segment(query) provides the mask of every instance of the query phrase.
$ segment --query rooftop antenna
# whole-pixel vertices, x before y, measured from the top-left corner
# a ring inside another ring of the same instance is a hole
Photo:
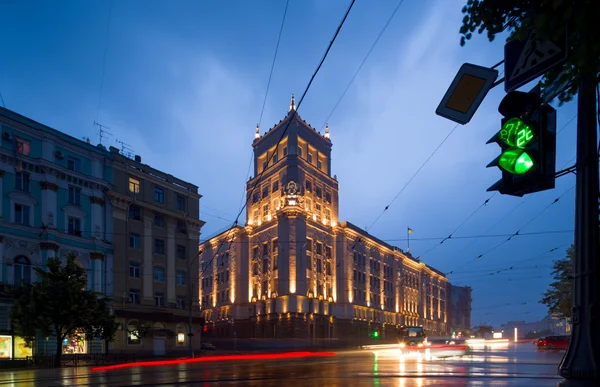
[[[110,128],[101,124],[96,121],[94,121],[94,125],[99,127],[98,135],[99,135],[100,144],[102,144],[103,139],[107,137],[113,135],[106,129],[110,129]]]
[[[121,154],[131,159],[133,158],[133,150],[130,145],[118,139],[116,139],[116,141],[121,147]]]

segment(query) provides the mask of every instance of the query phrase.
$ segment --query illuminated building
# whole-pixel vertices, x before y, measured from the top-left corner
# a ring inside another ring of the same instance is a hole
[[[285,118],[262,136],[257,126],[254,142],[254,177],[247,182],[247,211],[245,227],[237,226],[223,232],[200,245],[201,262],[200,295],[211,335],[223,337],[290,338],[337,338],[367,337],[369,327],[382,327],[384,336],[392,334],[399,324],[418,324],[435,333],[447,333],[447,314],[448,280],[442,273],[416,260],[399,249],[380,240],[348,222],[339,223],[338,204],[339,183],[331,170],[331,139],[328,125],[323,135],[297,116],[293,95],[289,112]]]
[[[113,309],[116,315],[119,329],[110,350],[159,356],[179,354],[188,354],[189,315],[191,310],[194,337],[192,336],[194,347],[198,348],[198,332],[200,321],[197,293],[198,279],[198,254],[199,232],[204,222],[199,219],[199,200],[198,187],[142,163],[140,155],[132,159],[121,154],[117,148],[109,147],[113,161],[114,188],[107,193],[112,209],[114,228],[114,259],[113,274],[114,282]]]

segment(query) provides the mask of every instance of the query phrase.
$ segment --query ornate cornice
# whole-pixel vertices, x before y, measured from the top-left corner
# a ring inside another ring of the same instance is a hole
[[[91,196],[90,199],[90,203],[93,204],[97,204],[103,206],[104,206],[105,202],[106,201],[102,198],[94,196]]]
[[[50,190],[56,192],[58,191],[59,186],[56,184],[51,182],[45,181],[39,183],[42,190]]]
[[[128,210],[129,206],[133,201],[132,199],[123,196],[115,193],[113,192],[107,192],[107,197],[110,202],[110,203],[114,208],[124,210]]]
[[[58,251],[60,246],[58,244],[51,242],[41,242],[40,245],[40,249],[43,250],[47,250]]]

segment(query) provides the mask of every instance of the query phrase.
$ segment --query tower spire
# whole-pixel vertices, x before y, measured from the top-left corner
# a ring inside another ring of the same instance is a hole
[[[291,97],[290,110],[288,111],[296,110],[295,99],[294,94],[292,94]]]
[[[330,136],[328,124],[327,123],[325,129],[325,133],[324,137],[328,139],[330,138]]]
[[[260,138],[259,127],[258,123],[256,126],[255,135],[255,139],[256,139]]]

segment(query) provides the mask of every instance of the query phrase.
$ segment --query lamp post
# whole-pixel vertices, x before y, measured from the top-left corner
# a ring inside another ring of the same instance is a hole
[[[191,272],[193,264],[197,261],[202,253],[200,250],[195,257],[189,263],[187,268],[188,276],[188,300],[189,298],[188,315],[189,322],[188,331],[188,344],[191,358],[195,357],[193,348],[192,341],[194,334],[192,328],[193,324],[192,309],[193,301],[193,297],[192,286],[197,282],[193,282]],[[200,332],[200,341],[201,339],[201,330]]]

